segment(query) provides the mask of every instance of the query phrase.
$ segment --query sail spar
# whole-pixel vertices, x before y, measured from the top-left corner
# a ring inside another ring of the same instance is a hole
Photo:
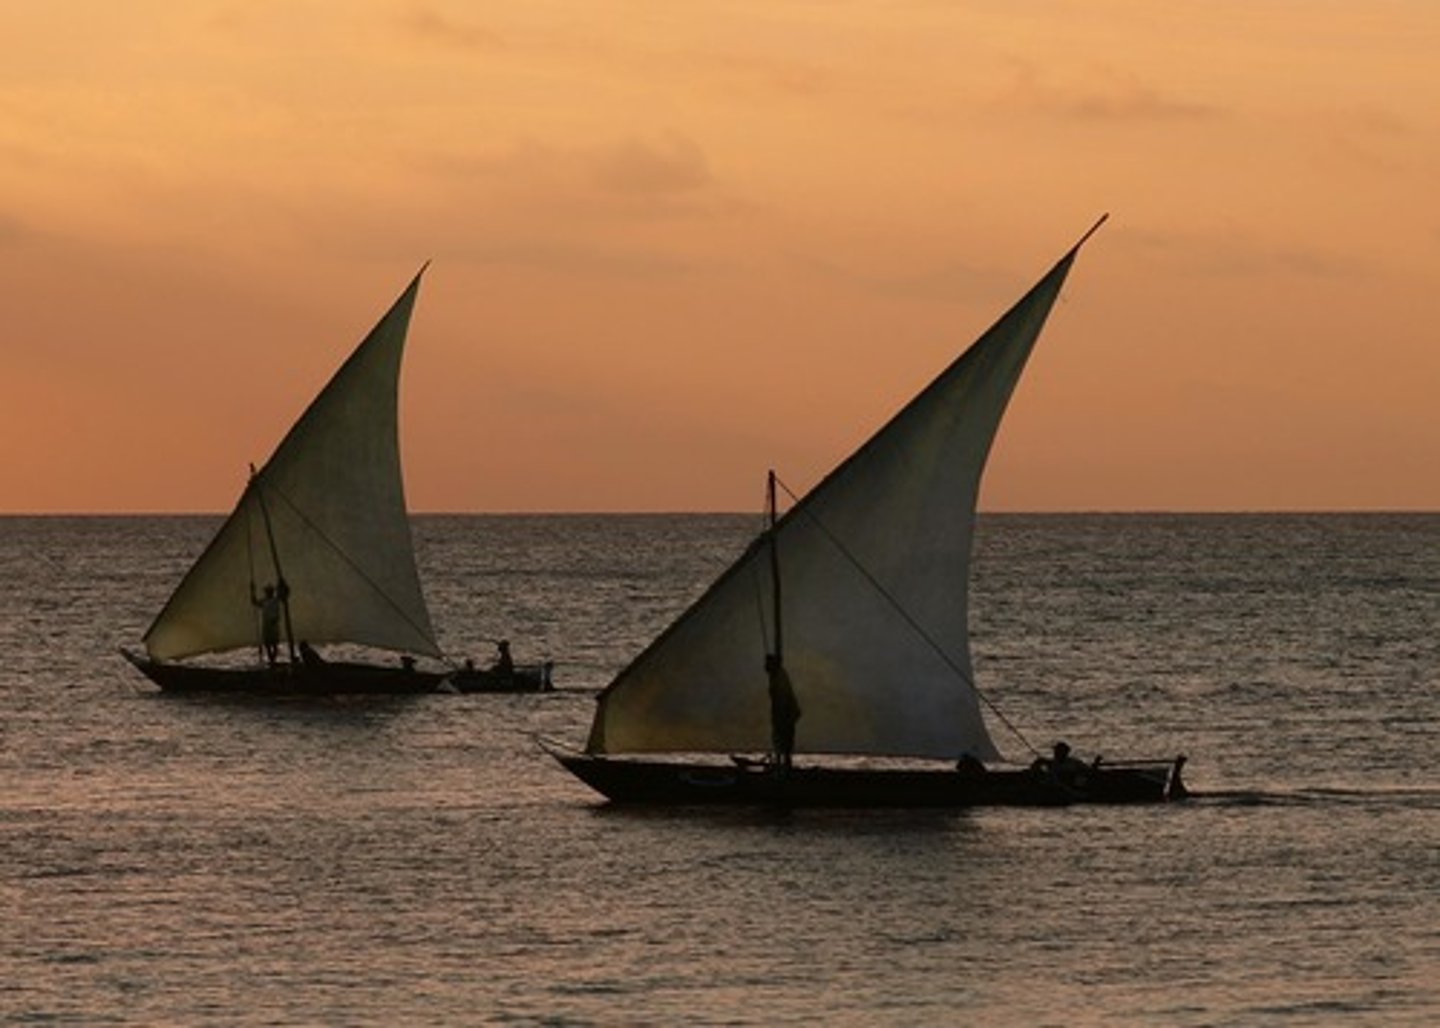
[[[231,515],[183,580],[144,637],[151,659],[166,660],[255,646],[258,630],[249,590],[278,582],[277,561],[290,590],[289,606],[295,638],[317,643],[356,643],[394,651],[440,655],[415,564],[401,468],[398,429],[398,381],[407,332],[424,268],[319,394],[249,484]]]
[[[795,750],[816,753],[954,758],[965,752],[986,761],[1000,756],[982,717],[973,677],[968,628],[968,589],[977,497],[984,465],[1006,406],[1080,247],[1079,242],[1026,295],[895,417],[788,512],[773,531],[783,557],[785,661],[802,709]],[[756,544],[602,692],[587,745],[589,753],[763,751],[769,744],[769,712],[764,665],[765,626],[774,625],[766,545]]]

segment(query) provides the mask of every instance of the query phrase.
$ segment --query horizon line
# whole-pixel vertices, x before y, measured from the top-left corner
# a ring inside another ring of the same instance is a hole
[[[1183,508],[1177,507],[1091,508],[1058,509],[1003,508],[978,510],[976,515],[1031,516],[1234,516],[1300,515],[1438,515],[1440,509],[1417,507],[1312,507]],[[611,517],[640,516],[758,516],[759,511],[686,509],[538,510],[433,510],[407,511],[408,517]],[[227,509],[210,510],[26,510],[0,511],[0,518],[105,518],[226,517],[233,511]]]

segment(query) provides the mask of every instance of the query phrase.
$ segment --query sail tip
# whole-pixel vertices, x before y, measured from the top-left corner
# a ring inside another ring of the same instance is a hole
[[[417,291],[422,279],[432,262],[432,258],[426,258],[422,263],[412,279],[405,292]]]
[[[1079,250],[1100,228],[1107,221],[1110,216],[1108,212],[1104,212],[1090,228],[1086,231],[1072,248],[1071,252],[1073,253]]]

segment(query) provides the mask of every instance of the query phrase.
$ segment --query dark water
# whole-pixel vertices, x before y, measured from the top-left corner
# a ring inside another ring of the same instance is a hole
[[[488,658],[495,635],[509,635],[520,659],[551,655],[567,691],[538,697],[436,696],[404,701],[221,702],[158,697],[117,657],[116,645],[133,645],[216,523],[208,519],[0,519],[4,668],[0,698],[0,1020],[23,1023],[1070,1024],[1429,1024],[1440,1018],[1440,785],[1434,768],[1440,698],[1440,516],[1236,516],[983,518],[974,615],[979,682],[1036,747],[1063,735],[1087,754],[1189,756],[1193,804],[1130,810],[649,814],[608,810],[536,750],[535,732],[582,740],[597,689],[740,550],[753,517],[490,517],[417,519],[422,570],[441,638],[455,655]],[[1025,743],[996,726],[1001,748],[1023,759]]]

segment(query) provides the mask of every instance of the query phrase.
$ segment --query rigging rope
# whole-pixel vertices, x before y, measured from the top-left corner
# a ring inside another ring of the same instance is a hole
[[[978,688],[972,677],[963,670],[948,653],[909,613],[901,604],[850,551],[806,505],[800,503],[795,493],[777,476],[776,481],[792,501],[792,513],[803,513],[839,551],[865,579],[895,610],[900,616],[958,677],[994,714],[1031,754],[1039,756],[1039,752],[988,696]]]

